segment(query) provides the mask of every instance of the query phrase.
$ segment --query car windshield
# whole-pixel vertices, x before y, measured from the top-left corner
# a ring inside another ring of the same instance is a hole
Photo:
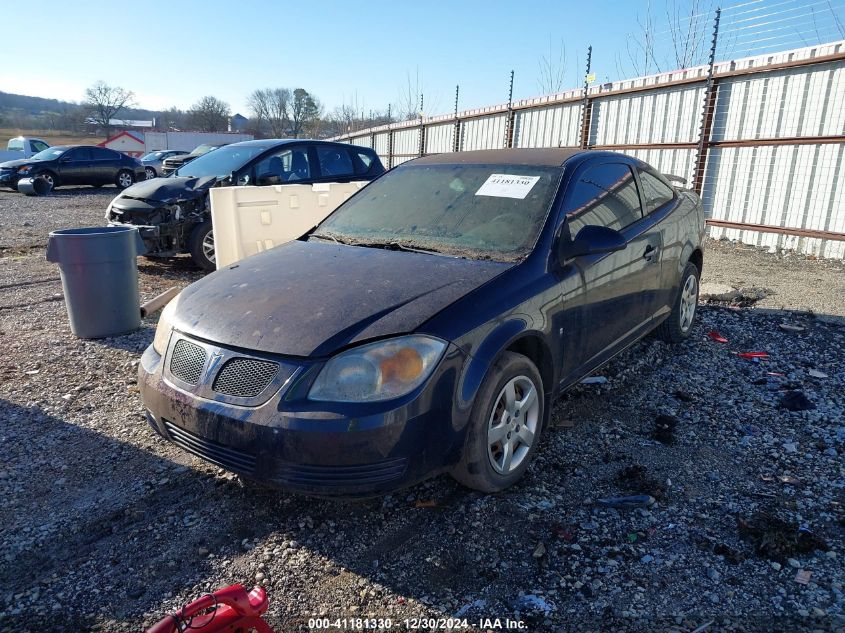
[[[50,148],[37,153],[32,156],[30,160],[40,161],[51,160],[55,159],[62,155],[68,148]]]
[[[202,177],[211,176],[224,177],[241,168],[250,160],[262,152],[264,147],[228,145],[209,152],[189,162],[174,173],[179,176]]]
[[[199,156],[209,152],[215,148],[215,146],[203,144],[197,147],[189,153],[194,156]]]
[[[167,153],[163,151],[155,151],[147,154],[148,155],[143,156],[141,160],[158,160]]]
[[[454,256],[505,261],[519,260],[530,252],[544,224],[562,173],[562,168],[549,166],[440,164],[400,167],[375,181],[343,205],[317,228],[311,236],[358,245],[428,250]]]

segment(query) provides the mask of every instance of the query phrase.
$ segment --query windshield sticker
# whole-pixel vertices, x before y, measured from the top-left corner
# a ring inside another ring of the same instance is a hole
[[[513,198],[518,199],[524,199],[536,183],[541,178],[538,176],[525,176],[502,174],[491,174],[475,194],[476,195]]]

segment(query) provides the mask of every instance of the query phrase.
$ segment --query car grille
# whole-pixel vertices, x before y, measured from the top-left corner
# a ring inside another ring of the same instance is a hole
[[[163,424],[173,442],[185,450],[203,459],[228,470],[245,474],[251,474],[255,471],[256,457],[250,454],[199,436],[175,425],[164,418]]]
[[[206,356],[203,348],[184,339],[180,339],[176,344],[171,355],[170,368],[171,373],[177,378],[189,384],[197,384],[202,373]]]
[[[240,397],[254,397],[261,393],[271,382],[278,372],[279,367],[278,363],[245,358],[235,358],[226,362],[215,379],[212,388],[215,391],[222,394]]]
[[[286,464],[276,471],[275,479],[282,483],[296,487],[330,488],[335,487],[366,486],[388,482],[402,477],[405,473],[408,461],[404,458],[396,458],[372,464],[345,466],[321,466],[294,464]]]

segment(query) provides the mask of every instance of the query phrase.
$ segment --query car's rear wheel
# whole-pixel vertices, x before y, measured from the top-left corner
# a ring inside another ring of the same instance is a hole
[[[150,167],[146,167],[145,169],[146,179],[149,180],[156,178],[156,172],[154,168]]]
[[[669,343],[677,343],[687,338],[691,332],[697,311],[699,288],[699,280],[700,272],[695,264],[688,262],[681,277],[680,290],[677,296],[670,314],[656,330],[658,337]]]
[[[506,351],[494,364],[480,388],[470,420],[465,447],[460,462],[451,473],[456,480],[468,487],[485,492],[497,492],[509,487],[522,477],[538,447],[544,419],[545,394],[543,384],[538,370],[531,360],[520,354]]]
[[[131,171],[127,170],[120,170],[117,175],[116,180],[116,185],[121,189],[125,189],[135,183],[135,176]]]
[[[207,221],[194,228],[190,239],[189,248],[191,256],[196,265],[204,270],[213,271],[216,267],[214,238],[211,221]]]

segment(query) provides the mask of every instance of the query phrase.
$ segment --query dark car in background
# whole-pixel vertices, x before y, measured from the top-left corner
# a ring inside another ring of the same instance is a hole
[[[185,155],[189,153],[184,150],[157,150],[144,155],[140,160],[145,169],[147,180],[163,175],[163,161],[171,157]]]
[[[214,244],[208,190],[213,187],[292,183],[347,182],[354,180],[372,180],[383,173],[384,169],[378,157],[372,149],[342,143],[297,139],[282,140],[272,139],[239,142],[216,149],[186,164],[169,177],[150,180],[126,189],[109,204],[106,215],[109,225],[129,224],[138,227],[147,248],[147,257],[170,257],[182,253],[190,253],[195,263],[207,271],[215,268]]]
[[[157,173],[158,176],[169,176],[181,167],[191,161],[213,150],[229,144],[222,141],[222,143],[207,143],[199,145],[190,152],[181,153],[163,159],[160,173]]]
[[[122,189],[145,179],[145,171],[139,160],[122,153],[104,147],[84,145],[71,145],[69,146],[52,146],[27,159],[8,161],[0,164],[0,185],[16,188],[18,180],[22,178],[41,178],[47,181],[52,188],[70,185],[90,185],[96,187],[113,184]]]
[[[655,329],[666,341],[679,342],[689,336],[694,322],[703,257],[704,216],[698,195],[675,189],[665,177],[638,159],[610,152],[557,149],[510,149],[435,155],[404,163],[360,190],[307,235],[213,273],[187,287],[163,310],[153,343],[142,356],[138,380],[150,423],[159,434],[186,450],[245,477],[304,493],[365,495],[393,490],[446,470],[468,487],[487,492],[503,490],[521,478],[536,452],[555,397]]]

